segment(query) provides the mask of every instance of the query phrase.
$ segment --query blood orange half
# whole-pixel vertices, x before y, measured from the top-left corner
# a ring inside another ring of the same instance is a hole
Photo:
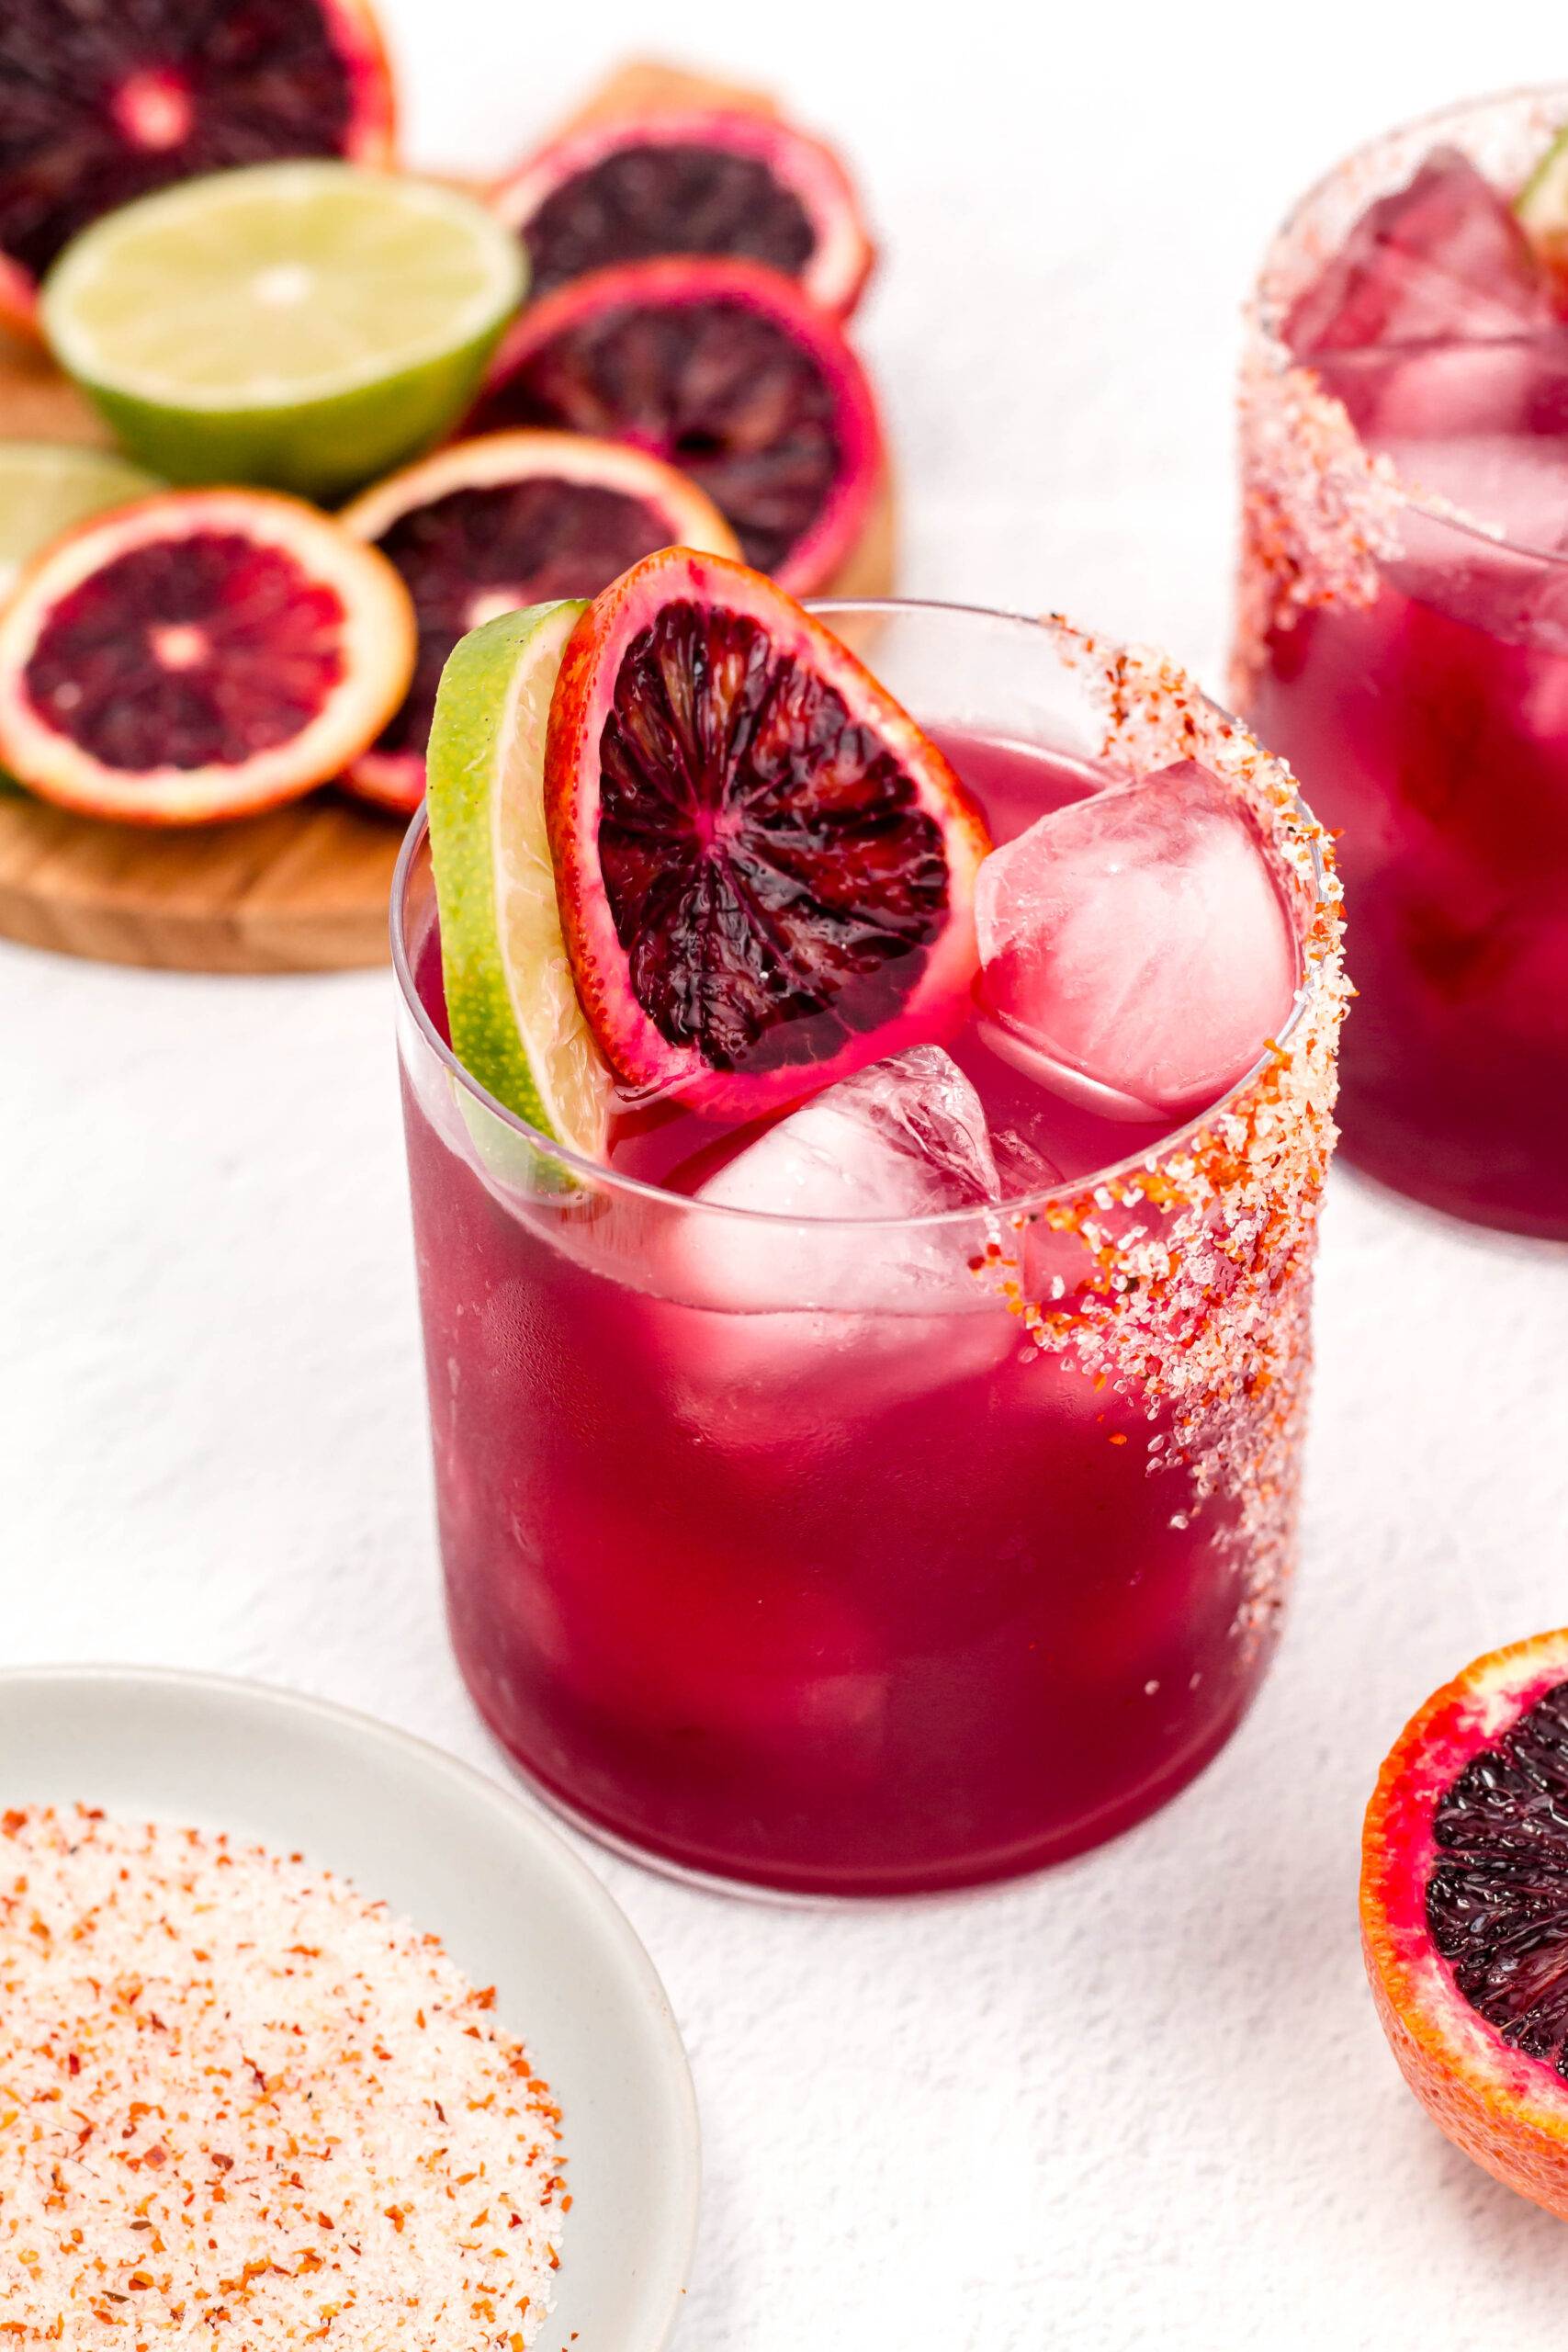
[[[679,258],[644,262],[596,272],[526,308],[502,345],[468,427],[554,426],[626,440],[671,461],[696,481],[730,522],[747,562],[772,574],[794,594],[815,594],[831,582],[865,527],[883,468],[882,435],[868,379],[836,322],[775,270],[735,260]]]
[[[419,655],[410,692],[378,739],[346,772],[344,781],[361,796],[399,811],[412,811],[423,792],[425,749],[443,668],[460,637],[502,613],[567,597],[592,597],[645,554],[675,542],[729,555],[739,551],[724,518],[697,485],[655,457],[627,445],[560,433],[521,431],[488,435],[452,446],[385,481],[344,510],[339,520],[357,537],[378,546],[400,573],[412,595],[419,626]]]
[[[1365,1820],[1360,1916],[1366,1962],[1380,2016],[1404,2077],[1447,2136],[1502,2181],[1568,2219],[1568,1629],[1520,1643],[1482,1657],[1431,1698],[1408,1724],[1385,1762]]]
[[[375,738],[405,693],[413,666],[416,630],[408,594],[391,564],[311,506],[274,493],[227,490],[165,493],[111,512],[56,541],[25,575],[0,620],[0,764],[38,795],[83,812],[148,824],[187,824],[245,814],[298,797],[334,775]]]
[[[742,1117],[795,1099],[913,1043],[940,1041],[962,1025],[976,966],[973,902],[976,873],[989,845],[983,820],[945,758],[840,640],[763,577],[734,562],[675,548],[649,557],[593,601],[569,640],[552,703],[545,761],[545,806],[563,931],[581,1001],[604,1057],[626,1086]]]
[[[394,102],[391,74],[374,17],[365,0],[233,0],[193,8],[184,0],[137,0],[135,6],[109,7],[95,0],[6,0],[0,14],[0,317],[30,327],[38,285],[69,242],[90,222],[121,205],[187,176],[286,157],[325,155],[380,165],[393,157]]]
[[[832,151],[782,119],[751,107],[654,107],[581,126],[551,142],[494,187],[491,203],[529,248],[535,290],[540,296],[601,267],[663,255],[700,254],[759,261],[796,280],[813,300],[841,318],[854,309],[874,255],[849,176]]]

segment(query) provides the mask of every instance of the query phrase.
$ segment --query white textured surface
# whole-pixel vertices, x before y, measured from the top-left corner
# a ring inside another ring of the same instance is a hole
[[[802,2345],[928,2352],[1223,2352],[1265,2343],[1284,2352],[1560,2352],[1568,2236],[1449,2151],[1400,2087],[1363,1992],[1353,1923],[1359,1815],[1381,1754],[1413,1703],[1475,1651],[1568,1617],[1568,1253],[1517,1249],[1421,1221],[1342,1177],[1326,1221],[1309,1533],[1294,1623],[1275,1677],[1243,1735],[1188,1798],[1131,1838],[1063,1876],[962,1905],[842,1917],[757,1911],[603,1864],[664,1972],[692,2047],[707,2134],[706,2217],[682,2352],[797,2352]],[[1327,0],[1309,11],[1242,5],[1047,12],[1030,0],[940,17],[801,0],[782,14],[688,2],[663,34],[626,0],[563,13],[493,0],[386,0],[411,81],[413,142],[430,162],[500,163],[617,52],[655,42],[775,81],[857,154],[888,251],[864,335],[886,384],[906,481],[911,591],[1065,609],[1170,647],[1218,679],[1231,564],[1230,398],[1236,301],[1270,221],[1314,173],[1363,134],[1428,105],[1561,68],[1561,17],[1542,4],[1427,15]],[[330,1692],[488,1761],[446,1655],[438,1611],[386,978],[202,983],[3,952],[4,1040],[3,1657],[186,1661]]]

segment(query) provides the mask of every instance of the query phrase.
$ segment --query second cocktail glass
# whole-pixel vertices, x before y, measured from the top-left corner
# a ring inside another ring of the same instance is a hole
[[[1510,206],[1568,117],[1568,87],[1459,107],[1389,135],[1339,166],[1304,199],[1269,251],[1252,320],[1241,405],[1245,547],[1235,699],[1262,737],[1292,763],[1316,811],[1339,836],[1359,1005],[1343,1059],[1345,1148],[1373,1176],[1424,1204],[1521,1234],[1568,1239],[1568,295],[1564,282],[1532,249]]]

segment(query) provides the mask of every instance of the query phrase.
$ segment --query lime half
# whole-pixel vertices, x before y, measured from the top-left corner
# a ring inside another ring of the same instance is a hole
[[[1551,258],[1561,258],[1568,241],[1568,127],[1559,132],[1516,198],[1514,213],[1530,238]]]
[[[135,456],[180,482],[251,481],[332,499],[400,463],[446,430],[472,396],[492,347],[525,292],[526,266],[519,240],[478,202],[449,188],[327,160],[267,164],[190,180],[123,208],[93,224],[67,250],[46,280],[40,311],[55,356],[95,401]]]
[[[442,674],[426,754],[429,822],[452,1046],[464,1066],[491,1096],[549,1136],[589,1157],[603,1158],[613,1095],[612,1081],[581,1012],[565,949],[546,825],[543,782],[547,723],[559,662],[585,602],[564,600],[503,615],[461,639]]]
[[[77,524],[104,510],[136,500],[164,487],[156,478],[110,452],[77,445],[22,440],[0,440],[0,604],[8,597],[23,567],[54,539]]]

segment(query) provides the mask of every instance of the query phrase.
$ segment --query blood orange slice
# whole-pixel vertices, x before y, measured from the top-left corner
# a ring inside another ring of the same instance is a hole
[[[1500,2180],[1568,2219],[1568,1629],[1488,1654],[1435,1694],[1409,1724],[1386,1759],[1366,1818],[1360,1913],[1366,1962],[1380,2016],[1405,2079],[1446,2134]]]
[[[812,300],[841,318],[853,310],[872,267],[874,254],[849,177],[833,152],[788,123],[752,107],[658,107],[590,123],[556,139],[497,186],[491,202],[528,246],[536,292],[541,295],[598,268],[663,255],[700,254],[759,261],[796,280]]]
[[[625,440],[670,460],[696,481],[730,521],[747,562],[771,573],[794,594],[826,588],[863,534],[883,467],[882,439],[873,395],[863,371],[835,322],[775,270],[735,260],[678,258],[632,264],[593,273],[526,309],[503,343],[469,425],[477,431],[520,424],[564,427]]]
[[[231,491],[170,492],[115,510],[57,541],[25,575],[0,621],[0,764],[38,795],[84,812],[151,824],[186,824],[243,814],[296,797],[334,775],[376,736],[408,688],[416,636],[409,597],[391,564],[311,506],[273,493]]]
[[[141,0],[132,7],[108,7],[95,0],[6,0],[0,15],[0,315],[23,327],[31,323],[37,286],[68,243],[88,223],[118,206],[187,176],[284,157],[329,154],[376,165],[392,159],[394,105],[390,71],[367,0],[236,0],[192,8],[186,0]]]
[[[356,536],[378,546],[399,571],[412,597],[419,626],[419,657],[410,692],[373,747],[352,764],[344,780],[361,796],[397,810],[412,811],[423,791],[425,749],[442,670],[460,637],[502,613],[566,597],[592,597],[646,553],[676,542],[729,555],[739,551],[730,527],[705,493],[671,466],[627,445],[558,433],[519,431],[457,443],[382,482],[344,511],[339,519]]]
[[[572,632],[551,705],[544,800],[565,939],[581,1003],[605,1057],[625,1084],[741,1117],[795,1098],[913,1043],[940,1041],[962,1024],[976,965],[973,904],[976,872],[989,845],[982,818],[944,757],[841,643],[765,578],[734,562],[675,548],[649,557],[597,598]]]

